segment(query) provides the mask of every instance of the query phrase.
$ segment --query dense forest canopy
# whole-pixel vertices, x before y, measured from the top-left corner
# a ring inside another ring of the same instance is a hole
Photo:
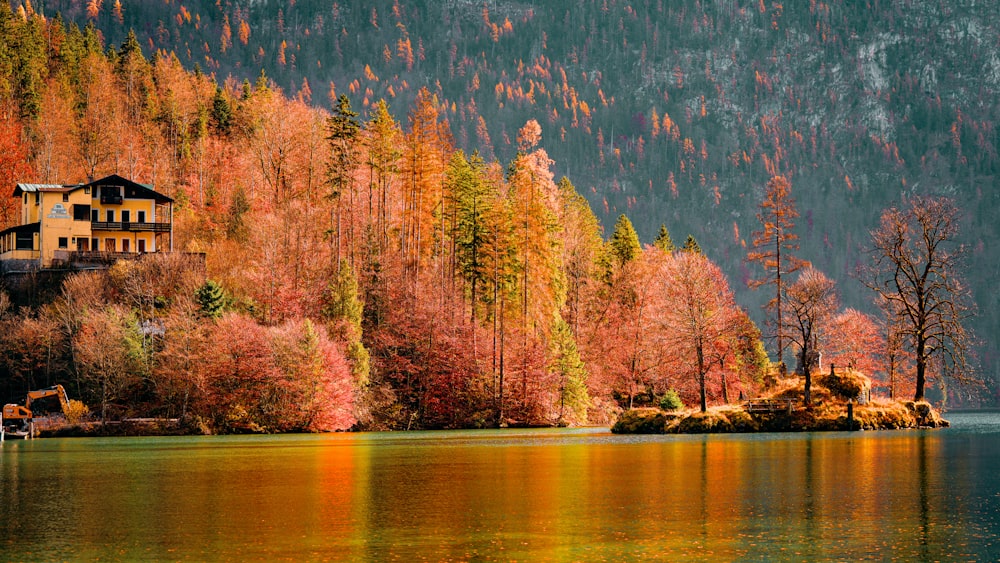
[[[611,404],[648,403],[675,387],[689,404],[698,402],[698,374],[690,378],[691,363],[660,365],[683,345],[658,311],[667,292],[636,280],[665,280],[685,269],[670,266],[680,249],[663,252],[661,224],[714,265],[745,311],[729,321],[704,392],[717,401],[730,392],[725,374],[749,389],[764,377],[752,316],[771,335],[759,306],[771,298],[746,287],[760,273],[746,259],[767,185],[774,177],[788,178],[797,209],[798,256],[831,277],[854,316],[833,324],[846,334],[880,318],[870,292],[854,279],[882,209],[923,193],[949,195],[966,211],[960,241],[970,256],[969,280],[982,315],[975,323],[986,376],[995,371],[996,298],[988,285],[998,261],[986,250],[996,241],[994,175],[999,141],[993,125],[1000,77],[995,12],[972,2],[852,3],[601,1],[535,5],[507,2],[374,2],[365,6],[303,2],[16,2],[2,17],[0,60],[4,181],[74,182],[114,172],[155,186],[178,200],[177,234],[182,249],[208,253],[207,276],[226,291],[226,327],[250,322],[266,331],[312,319],[323,326],[308,329],[338,344],[368,415],[392,425],[458,426],[512,419],[520,422],[606,416]],[[73,347],[77,324],[63,329],[66,372],[81,378]],[[622,214],[636,238],[658,244],[629,252]],[[45,313],[9,310],[6,320],[45,319]],[[189,306],[188,322],[207,322],[197,304]],[[111,283],[101,299],[110,307],[120,294]],[[5,226],[16,217],[16,201],[3,206]],[[351,293],[364,313],[348,314]],[[147,314],[175,314],[173,303]]]

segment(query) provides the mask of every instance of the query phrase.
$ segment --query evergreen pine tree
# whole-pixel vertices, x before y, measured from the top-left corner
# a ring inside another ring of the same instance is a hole
[[[322,313],[325,319],[330,323],[333,333],[346,342],[347,346],[346,355],[351,364],[356,384],[361,387],[368,383],[370,370],[370,355],[361,340],[362,336],[363,305],[359,298],[358,282],[349,263],[345,261],[340,264],[337,276],[329,285]]]
[[[653,244],[657,248],[669,253],[674,251],[676,248],[665,225],[661,224],[658,234]]]
[[[213,97],[210,118],[212,129],[216,134],[224,136],[228,135],[231,129],[232,123],[232,108],[221,87],[217,86]]]
[[[348,191],[351,185],[354,170],[358,166],[359,154],[356,146],[360,130],[360,125],[357,119],[358,114],[352,109],[348,97],[342,94],[335,103],[331,115],[326,121],[327,139],[330,149],[326,172],[326,182],[329,187],[328,198],[336,203],[331,213],[330,240],[334,248],[332,258],[339,267],[341,256],[343,194]]]
[[[682,250],[686,252],[691,252],[699,254],[703,254],[701,247],[693,236],[689,234],[683,246]]]
[[[211,318],[216,318],[220,317],[226,306],[226,298],[225,293],[222,287],[209,278],[195,293],[195,299],[199,306],[200,311],[203,316]]]
[[[641,246],[636,232],[630,220],[623,213],[617,221],[610,242],[611,251],[620,266],[636,258],[641,251]]]
[[[561,318],[557,318],[553,326],[550,344],[550,353],[551,361],[548,369],[560,380],[560,388],[558,409],[560,414],[560,422],[580,424],[587,423],[587,410],[590,403],[590,399],[586,384],[587,374],[585,366],[580,356],[575,340],[568,324]]]

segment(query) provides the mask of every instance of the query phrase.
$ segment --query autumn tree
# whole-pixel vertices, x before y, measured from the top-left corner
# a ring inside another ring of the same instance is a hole
[[[527,361],[531,355],[528,348],[537,344],[532,339],[546,335],[551,327],[551,321],[561,308],[565,298],[565,281],[555,208],[558,201],[557,189],[552,179],[551,162],[543,148],[536,148],[541,136],[540,124],[530,119],[519,132],[518,139],[520,151],[510,166],[509,181],[511,207],[513,211],[519,271],[520,314],[518,318],[522,339],[521,356],[521,404],[528,405],[529,376],[537,371],[529,369]]]
[[[387,249],[389,226],[392,216],[390,192],[398,179],[402,154],[401,147],[401,132],[398,124],[388,110],[388,106],[384,100],[379,101],[371,118],[365,125],[364,145],[366,150],[368,171],[368,190],[367,217],[377,242],[377,248],[383,252]]]
[[[101,406],[101,420],[107,421],[109,404],[127,398],[130,388],[140,385],[146,374],[147,361],[138,321],[134,314],[126,308],[114,304],[99,309],[88,311],[78,334],[73,343],[82,381],[88,384],[91,390],[91,396],[96,398]]]
[[[810,267],[803,270],[795,282],[783,290],[783,305],[786,309],[784,317],[785,327],[790,340],[799,348],[797,372],[805,377],[804,401],[807,405],[811,403],[811,377],[813,369],[818,363],[820,335],[826,324],[835,312],[838,306],[835,283],[818,270]]]
[[[732,292],[721,270],[703,254],[694,252],[682,252],[674,255],[664,262],[660,276],[661,287],[665,298],[658,319],[664,331],[664,335],[681,365],[680,370],[696,382],[699,392],[701,412],[707,411],[707,386],[706,377],[713,365],[723,363],[727,338],[735,332],[737,323],[742,320]]]
[[[858,370],[875,380],[877,372],[882,372],[886,363],[885,358],[887,350],[882,329],[874,319],[859,310],[848,308],[832,317],[823,335],[824,358],[827,364]]]
[[[908,348],[907,343],[909,339],[905,329],[907,323],[901,313],[901,304],[896,300],[892,300],[879,297],[876,301],[882,317],[879,323],[881,338],[884,344],[881,355],[885,377],[884,385],[888,388],[889,399],[897,398],[897,389],[914,381],[914,359],[912,351]]]
[[[401,236],[400,243],[402,256],[411,280],[423,261],[433,253],[437,255],[439,260],[445,260],[446,252],[441,246],[445,239],[446,220],[435,221],[434,214],[441,216],[444,204],[444,193],[441,187],[451,149],[450,134],[446,123],[440,120],[435,98],[426,87],[419,90],[408,118],[410,130],[405,137],[401,171],[405,179],[402,188],[402,213],[400,219]],[[441,267],[440,276],[443,288],[445,268]]]
[[[579,335],[581,319],[588,295],[596,291],[598,277],[597,266],[603,246],[601,227],[588,202],[576,189],[567,177],[563,177],[558,183],[560,203],[558,207],[559,222],[562,226],[562,235],[563,263],[565,268],[567,281],[567,297],[563,315],[574,335]]]
[[[764,199],[760,204],[757,218],[763,229],[753,232],[752,246],[755,250],[748,253],[746,260],[760,264],[765,272],[764,276],[750,282],[750,288],[756,288],[766,285],[774,285],[774,297],[764,306],[775,315],[774,325],[776,332],[776,338],[778,361],[783,365],[785,325],[782,320],[783,310],[782,304],[784,281],[784,277],[804,267],[807,263],[791,254],[798,249],[798,235],[793,232],[795,220],[798,216],[794,200],[791,196],[791,184],[784,176],[774,176],[768,183]]]
[[[0,185],[7,187],[12,186],[18,182],[31,181],[32,169],[28,160],[28,147],[20,121],[14,117],[10,111],[6,111],[0,105]],[[10,194],[5,191],[0,198],[0,229],[12,226],[19,222],[20,202],[17,198],[6,197]]]
[[[958,243],[960,212],[953,200],[945,197],[913,196],[904,208],[891,207],[883,212],[879,227],[872,232],[872,263],[865,279],[867,285],[890,304],[900,320],[899,330],[906,338],[916,364],[915,401],[924,400],[929,365],[937,358],[960,381],[970,381],[968,356],[971,338],[964,325],[972,311],[971,293],[962,278],[961,261],[966,249]]]

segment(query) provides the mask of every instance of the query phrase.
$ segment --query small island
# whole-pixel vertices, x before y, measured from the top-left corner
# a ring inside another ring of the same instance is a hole
[[[877,430],[948,427],[949,423],[928,401],[919,401],[870,398],[871,380],[857,370],[832,370],[826,375],[813,374],[809,403],[805,401],[806,383],[798,377],[780,380],[767,396],[742,402],[708,408],[704,412],[698,409],[665,410],[654,406],[624,410],[610,430],[617,434],[679,434]]]

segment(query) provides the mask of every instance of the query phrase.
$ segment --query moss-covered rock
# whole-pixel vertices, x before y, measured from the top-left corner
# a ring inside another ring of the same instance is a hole
[[[611,433],[622,434],[661,434],[665,432],[667,418],[667,413],[659,409],[653,408],[636,408],[624,411],[621,413],[611,429]]]
[[[902,404],[911,413],[915,421],[915,426],[920,427],[938,428],[951,426],[949,422],[941,417],[939,412],[934,409],[928,402],[924,401],[917,402],[907,401]]]

